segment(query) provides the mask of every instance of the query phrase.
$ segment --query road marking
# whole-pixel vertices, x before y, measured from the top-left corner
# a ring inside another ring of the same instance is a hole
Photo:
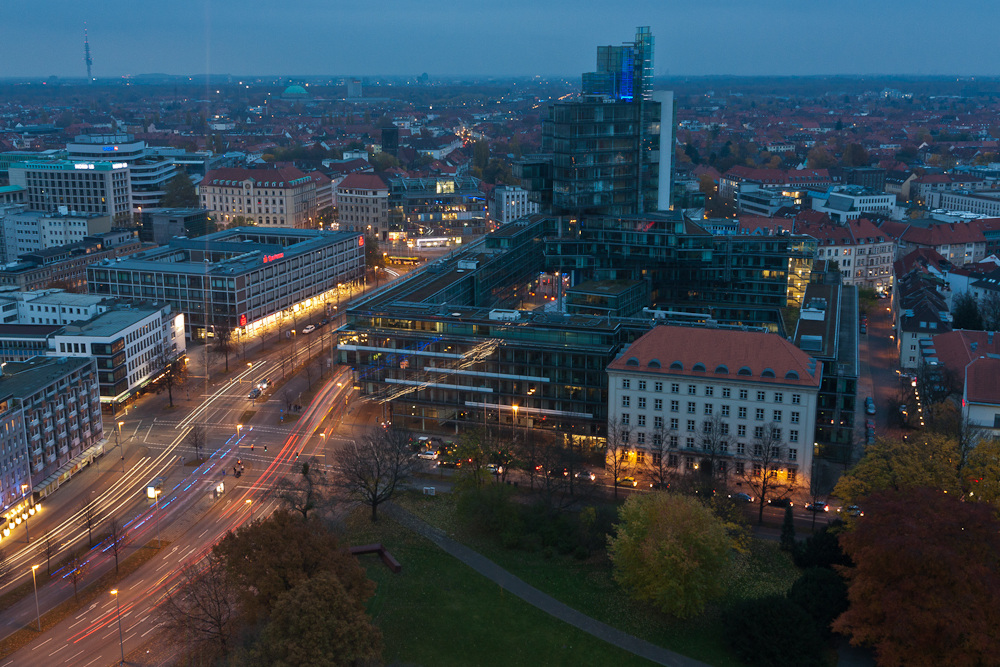
[[[101,656],[99,656],[84,665],[84,667],[88,667],[95,662],[101,659]]]
[[[39,644],[38,645],[36,648],[39,648],[47,643],[53,639],[52,637],[49,638]]]
[[[68,663],[73,660],[74,660],[85,652],[85,650],[81,650],[81,651],[71,657],[66,659],[64,662]]]
[[[69,646],[68,644],[65,644],[48,655],[51,657],[60,651],[63,650]]]
[[[157,623],[152,627],[141,635],[142,638],[145,638],[148,634],[152,632],[158,628],[163,624],[161,623]]]

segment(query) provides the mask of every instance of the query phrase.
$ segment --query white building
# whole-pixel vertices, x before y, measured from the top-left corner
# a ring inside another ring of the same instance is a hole
[[[307,174],[294,167],[286,167],[279,169],[259,169],[225,168],[210,171],[197,187],[203,208],[210,210],[224,225],[228,225],[240,218],[254,222],[259,226],[305,229],[312,227],[317,211],[317,183]]]
[[[537,203],[528,200],[528,191],[520,187],[499,185],[493,189],[490,196],[488,214],[491,220],[498,224],[505,224],[526,216],[538,213],[539,208]]]
[[[874,191],[858,186],[835,186],[826,193],[820,195],[814,194],[812,200],[812,208],[826,214],[835,222],[841,223],[859,218],[871,213],[875,213],[890,216],[896,212],[896,199],[894,195]]]
[[[692,472],[701,466],[706,453],[702,436],[713,420],[717,420],[722,440],[718,453],[717,472],[723,478],[755,473],[756,442],[770,438],[779,443],[780,481],[799,487],[808,487],[812,463],[815,420],[822,368],[821,364],[787,340],[775,334],[735,330],[669,326],[657,326],[629,346],[607,367],[609,434],[615,427],[627,430],[628,443],[634,443],[634,462],[643,463],[661,441],[667,446],[668,465]]]
[[[125,163],[130,167],[130,185],[133,210],[137,212],[146,212],[159,208],[161,199],[165,193],[166,184],[178,174],[177,168],[172,157],[156,155],[148,152],[145,141],[135,140],[134,135],[119,133],[115,134],[90,134],[78,135],[73,142],[67,144],[68,159],[72,161],[99,161]]]
[[[129,163],[124,162],[32,161],[12,164],[9,169],[10,184],[22,186],[26,189],[25,203],[27,210],[57,213],[61,206],[72,212],[109,216],[116,222],[131,222],[133,205]]]
[[[59,213],[20,210],[6,210],[0,214],[0,222],[3,242],[0,248],[0,258],[4,262],[16,261],[17,257],[22,254],[82,241],[89,236],[109,232],[112,226],[111,218],[106,215],[70,212],[67,208],[61,206]]]
[[[68,292],[60,289],[20,290],[8,287],[0,289],[0,321],[5,324],[31,324],[62,325],[81,320],[89,319],[112,308],[115,303],[106,297]]]
[[[345,177],[336,187],[336,198],[338,209],[339,229],[343,231],[370,232],[382,239],[382,233],[388,231],[389,187],[381,177],[375,174],[363,173],[352,173]]]

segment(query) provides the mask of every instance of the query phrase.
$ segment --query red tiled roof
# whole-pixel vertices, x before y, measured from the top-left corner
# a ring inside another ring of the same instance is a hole
[[[966,397],[971,402],[993,404],[1000,404],[1000,358],[985,357],[974,360],[968,367],[966,374]]]
[[[388,186],[381,177],[376,174],[370,173],[352,173],[345,177],[337,186],[338,190],[354,189],[375,190],[387,190]]]
[[[291,187],[285,184],[291,181],[307,177],[305,173],[294,167],[285,167],[280,169],[261,169],[225,168],[210,170],[201,183],[207,185],[219,185],[221,181],[233,181],[239,183],[252,179],[257,187]],[[263,183],[272,183],[276,185],[263,186]]]
[[[689,377],[700,376],[739,381],[747,381],[819,387],[822,364],[818,361],[811,375],[810,368],[813,359],[786,339],[776,334],[723,329],[669,326],[656,326],[625,349],[621,355],[607,366],[608,370],[625,371],[634,370],[646,373]],[[762,376],[766,369],[773,371],[774,377]],[[739,374],[742,368],[749,368],[749,375]],[[694,369],[699,362],[705,367],[704,371]],[[670,368],[678,361],[683,369]],[[650,367],[650,362],[659,362],[659,367]],[[726,373],[721,372],[720,367],[725,367]]]

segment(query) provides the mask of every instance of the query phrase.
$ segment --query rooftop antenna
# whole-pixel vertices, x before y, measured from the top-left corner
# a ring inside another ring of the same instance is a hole
[[[85,24],[84,58],[87,70],[87,76],[88,84],[91,84],[93,80],[92,75],[92,60],[87,32],[86,23]]]

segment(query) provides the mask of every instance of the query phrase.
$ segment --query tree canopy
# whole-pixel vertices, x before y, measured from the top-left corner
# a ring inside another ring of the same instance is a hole
[[[906,441],[890,439],[879,439],[867,448],[861,460],[841,477],[834,490],[834,495],[847,503],[857,503],[863,498],[875,492],[887,490],[899,490],[923,486],[959,494],[961,486],[958,470],[960,455],[957,440],[934,433],[925,432]]]
[[[880,665],[932,666],[945,664],[958,667],[994,664],[1000,651],[1000,607],[995,602],[1000,593],[1000,524],[991,505],[964,502],[956,495],[925,487],[875,494],[867,500],[866,515],[840,537],[844,549],[856,566],[844,569],[849,582],[849,609],[834,622],[833,629],[850,637],[852,645],[874,645]]]
[[[163,197],[161,198],[160,205],[163,208],[199,208],[200,206],[197,193],[194,185],[187,173],[181,170],[166,184]]]
[[[613,564],[614,578],[636,599],[647,600],[663,611],[681,618],[687,618],[701,613],[708,602],[724,594],[726,577],[731,563],[730,553],[733,545],[724,523],[696,499],[669,493],[632,495],[620,509],[615,535],[609,538],[609,554]]]

